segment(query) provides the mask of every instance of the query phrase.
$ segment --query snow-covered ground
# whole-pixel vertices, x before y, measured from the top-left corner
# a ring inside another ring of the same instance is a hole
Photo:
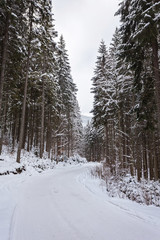
[[[92,163],[80,165],[69,165],[63,166],[63,164],[54,167],[53,169],[38,173],[38,171],[27,171],[17,175],[12,175],[0,176],[0,239],[3,240],[82,240],[143,240],[160,240],[160,208],[152,206],[144,206],[128,200],[107,197],[105,187],[100,179],[96,178],[91,175],[91,169],[96,165]]]

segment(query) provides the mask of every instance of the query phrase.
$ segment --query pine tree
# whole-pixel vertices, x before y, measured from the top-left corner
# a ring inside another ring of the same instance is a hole
[[[152,69],[154,76],[155,94],[157,107],[158,125],[160,131],[160,81],[158,47],[158,41],[159,33],[158,28],[159,20],[159,15],[160,1],[142,1],[134,0],[130,1],[126,0],[121,3],[121,6],[117,14],[120,14],[121,18],[121,22],[122,24],[120,30],[122,33],[122,40],[123,50],[121,54],[125,57],[127,61],[131,63],[131,66],[135,72],[135,80],[138,87],[141,87],[141,76],[144,69],[144,65],[143,64],[145,60],[146,56],[146,51],[151,48],[151,55],[152,59],[149,60],[152,62]]]
[[[123,1],[118,12],[121,16],[121,21],[122,23],[120,29],[122,36],[121,52],[120,56],[128,62],[134,74],[134,99],[135,103],[133,107],[136,114],[137,121],[135,127],[138,132],[137,152],[140,151],[135,155],[139,156],[139,161],[137,158],[138,178],[139,180],[142,174],[141,168],[145,169],[145,174],[147,178],[147,165],[150,170],[150,178],[157,177],[157,156],[154,161],[155,165],[153,174],[153,164],[152,162],[155,157],[153,157],[153,152],[151,152],[151,145],[154,146],[157,141],[159,141],[155,130],[157,127],[155,123],[157,119],[158,125],[158,134],[159,136],[160,122],[160,102],[159,98],[160,94],[160,81],[158,51],[158,42],[159,34],[158,30],[160,1],[139,1],[134,0],[130,1]],[[148,135],[148,139],[158,139],[154,142],[146,141]],[[147,151],[150,151],[150,157],[147,156]],[[145,156],[146,156],[143,161],[143,167],[141,160]],[[143,156],[141,156],[143,151]]]
[[[63,38],[63,36],[61,36],[58,45],[59,50],[57,56],[57,62],[58,66],[57,71],[57,77],[60,88],[60,92],[62,96],[62,104],[63,102],[62,110],[62,114],[65,116],[66,120],[66,129],[64,134],[66,137],[67,142],[65,144],[67,147],[67,156],[69,157],[71,152],[73,152],[73,145],[72,140],[73,136],[72,135],[73,127],[74,115],[73,115],[76,104],[76,92],[77,90],[75,85],[73,82],[71,74],[71,70],[70,66],[67,52],[65,48],[65,42]],[[63,139],[60,139],[58,145],[62,140]],[[58,137],[61,138],[61,136]]]
[[[98,52],[99,56],[97,58],[96,65],[94,73],[94,77],[92,79],[93,84],[92,93],[94,93],[94,100],[93,109],[92,111],[94,115],[94,123],[99,125],[100,124],[104,125],[107,119],[105,117],[105,104],[106,94],[107,76],[108,78],[107,65],[108,55],[106,47],[104,42],[102,39]]]
[[[58,35],[54,29],[52,9],[52,0],[40,1],[27,0],[23,1],[14,0],[12,1],[0,1],[0,26],[2,30],[0,33],[0,71],[1,75],[0,88],[1,118],[0,118],[2,130],[1,134],[0,153],[2,146],[2,138],[3,136],[6,144],[11,143],[11,151],[14,151],[18,143],[17,162],[20,162],[21,149],[23,148],[29,151],[34,150],[35,154],[42,158],[45,150],[48,154],[48,157],[53,159],[57,155],[70,155],[81,151],[79,145],[82,134],[82,125],[80,116],[80,112],[76,96],[77,89],[72,79],[70,66],[68,56],[63,38],[61,36],[58,48],[54,38]]]
[[[27,50],[26,68],[25,77],[24,92],[24,96],[22,108],[22,113],[21,122],[20,131],[19,142],[17,154],[17,162],[20,163],[20,159],[21,151],[23,143],[24,132],[25,124],[26,105],[27,95],[28,80],[30,64],[31,52],[31,46],[32,36],[33,20],[33,16],[34,6],[32,1],[29,6],[29,29],[28,33]]]
[[[93,109],[92,111],[94,115],[93,119],[94,121],[94,126],[99,128],[99,127],[103,126],[104,127],[105,137],[105,143],[106,161],[109,162],[113,161],[114,156],[113,155],[113,144],[111,143],[111,139],[113,140],[110,135],[109,132],[111,132],[111,128],[113,127],[113,115],[114,107],[115,103],[113,93],[114,95],[114,80],[113,73],[111,69],[111,59],[109,54],[106,49],[106,47],[104,43],[104,41],[102,41],[99,48],[95,71],[94,72],[94,77],[92,78],[93,84],[92,92],[94,93],[94,100]]]
[[[7,107],[2,107],[7,105],[8,97],[9,93],[6,92],[5,89],[10,90],[8,88],[11,84],[15,86],[17,82],[20,78],[20,70],[19,66],[21,66],[21,62],[24,56],[23,50],[24,39],[23,41],[22,35],[24,31],[25,25],[23,13],[24,14],[26,7],[25,2],[20,2],[17,0],[12,1],[0,1],[0,22],[2,30],[0,34],[0,43],[1,47],[0,52],[0,127],[1,125],[0,134],[0,155],[2,148],[3,136],[5,128],[4,124],[4,120]],[[15,85],[11,83],[10,79],[15,80]],[[11,65],[15,65],[11,71]],[[4,104],[2,105],[2,100]]]
[[[138,180],[142,178],[151,179],[159,179],[159,159],[160,154],[159,141],[159,89],[159,57],[158,53],[159,45],[159,34],[158,30],[159,18],[159,1],[141,1],[135,0],[129,1],[127,0],[122,2],[118,12],[121,16],[121,20],[122,24],[119,30],[117,29],[113,37],[111,45],[107,54],[104,50],[99,53],[96,64],[96,68],[94,72],[92,93],[94,93],[93,122],[97,134],[100,128],[102,131],[103,147],[106,159],[104,166],[110,169],[111,173],[117,175],[129,173],[137,176]],[[92,141],[92,147],[90,152],[86,152],[88,158],[93,160],[92,153],[96,154],[97,141]],[[95,139],[91,133],[92,128],[88,128],[85,136],[92,136],[91,139]],[[88,143],[91,138],[87,137]]]
[[[103,160],[104,160],[105,156],[104,147],[105,143],[104,142],[104,131],[103,127],[94,127],[93,122],[89,123],[88,123],[84,130],[84,144],[85,156],[88,161],[92,161],[95,162],[95,161],[99,162]]]

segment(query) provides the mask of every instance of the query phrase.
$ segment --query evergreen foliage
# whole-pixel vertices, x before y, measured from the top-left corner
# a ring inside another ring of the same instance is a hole
[[[92,92],[94,93],[93,118],[93,122],[85,134],[87,139],[93,139],[93,132],[96,132],[103,140],[101,151],[98,155],[100,161],[104,161],[104,168],[108,168],[113,175],[119,175],[129,173],[137,177],[139,181],[142,178],[160,180],[160,131],[159,124],[160,102],[159,98],[160,94],[159,47],[159,42],[160,34],[158,30],[160,22],[159,16],[160,5],[160,1],[153,1],[123,0],[117,13],[121,19],[121,27],[115,31],[109,50],[107,52],[104,41],[100,43],[94,76],[92,79],[93,83]],[[96,142],[94,141],[88,141],[91,157],[94,151],[101,141]],[[91,159],[86,152],[87,159]],[[99,129],[102,130],[100,135]]]
[[[80,116],[80,112],[76,97],[76,88],[71,76],[71,70],[63,36],[58,43],[56,41],[57,33],[55,29],[52,10],[52,0],[41,0],[7,1],[2,0],[0,3],[0,27],[2,30],[0,33],[0,112],[1,129],[0,134],[0,153],[4,144],[8,145],[10,150],[14,152],[18,144],[17,162],[20,162],[21,149],[33,150],[41,159],[46,151],[49,158],[54,158],[59,159],[65,156],[69,156],[77,152],[82,133],[82,125]]]

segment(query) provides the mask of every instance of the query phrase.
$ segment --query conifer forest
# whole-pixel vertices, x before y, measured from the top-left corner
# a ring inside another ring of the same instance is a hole
[[[0,240],[143,240],[160,240],[160,235],[160,0],[28,0],[0,0]],[[118,23],[114,22],[115,17]]]
[[[57,33],[55,30],[52,9],[52,1],[48,0],[34,0],[26,0],[22,1],[16,0],[2,0],[0,3],[0,47],[0,108],[1,109],[0,116],[1,125],[0,138],[0,154],[4,144],[10,146],[10,150],[14,151],[17,146],[17,162],[20,162],[21,150],[25,148],[28,151],[34,151],[36,155],[42,158],[45,150],[48,154],[49,158],[58,157],[64,155],[69,156],[79,149],[79,143],[82,133],[82,126],[79,107],[76,97],[77,90],[71,75],[71,69],[65,44],[65,41],[61,35],[58,42],[56,42]]]
[[[116,176],[129,173],[133,176],[137,176],[138,180],[142,178],[156,180],[160,179],[160,0],[125,0],[120,3],[116,13],[120,18],[120,26],[116,29],[109,47],[105,46],[105,40],[101,40],[93,74],[91,91],[94,96],[94,100],[92,112],[93,118],[86,128],[82,127],[80,110],[76,95],[77,89],[71,74],[71,68],[64,38],[55,31],[54,10],[54,1],[48,0],[0,0],[0,7],[0,127],[0,155],[5,145],[12,152],[17,151],[17,162],[20,163],[22,149],[34,152],[36,156],[42,158],[45,151],[49,158],[58,160],[78,153],[89,161],[103,161],[104,168],[109,169],[110,173]]]
[[[93,114],[93,120],[91,124],[87,126],[85,138],[86,144],[86,157],[91,161],[104,161],[104,166],[109,168],[111,173],[116,176],[128,173],[133,176],[137,175],[138,181],[142,178],[156,180],[160,179],[160,1],[156,0],[152,1],[146,0],[126,0],[121,2],[116,14],[120,16],[120,27],[116,29],[109,48],[107,48],[103,39],[100,44],[92,80],[92,91],[94,95],[94,100],[92,112]]]

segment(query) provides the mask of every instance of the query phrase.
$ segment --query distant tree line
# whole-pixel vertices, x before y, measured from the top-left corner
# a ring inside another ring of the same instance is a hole
[[[160,177],[160,1],[156,0],[152,1],[148,0],[125,0],[121,2],[119,10],[116,14],[120,16],[121,23],[120,28],[116,30],[109,49],[107,50],[103,40],[100,45],[92,82],[93,84],[92,91],[94,95],[93,116],[93,120],[91,124],[87,126],[85,136],[86,147],[85,152],[87,159],[91,161],[99,161],[103,160],[104,167],[109,168],[112,175],[121,175],[129,173],[137,177],[139,181],[142,178],[158,180]]]
[[[55,39],[57,36],[55,29],[52,11],[52,0],[1,0],[0,3],[0,155],[4,145],[7,145],[13,152],[18,145],[17,158],[17,162],[20,162],[21,150],[34,151],[41,159],[45,150],[48,154],[48,157],[52,158],[64,155],[69,156],[78,151],[80,141],[82,134],[82,126],[79,107],[77,102],[76,95],[77,89],[72,79],[70,66],[64,40],[62,35],[57,43]]]

